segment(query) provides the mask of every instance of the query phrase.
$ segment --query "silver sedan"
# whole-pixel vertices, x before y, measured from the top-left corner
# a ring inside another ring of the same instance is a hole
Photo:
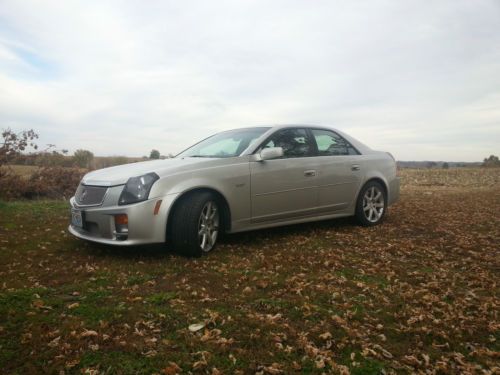
[[[373,150],[350,136],[332,128],[317,126],[286,126],[244,128],[218,133],[198,143],[171,159],[134,163],[94,171],[85,175],[71,200],[71,223],[68,230],[74,235],[86,240],[115,245],[132,245],[169,242],[177,250],[186,255],[199,256],[213,249],[221,232],[232,233],[270,227],[350,216],[355,216],[361,225],[372,226],[381,222],[389,206],[399,199],[399,179],[396,174],[396,162],[390,153]]]

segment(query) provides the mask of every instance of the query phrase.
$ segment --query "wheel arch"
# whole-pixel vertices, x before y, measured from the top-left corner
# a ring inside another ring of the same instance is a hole
[[[361,193],[366,185],[371,182],[376,182],[380,183],[384,190],[386,197],[387,202],[389,198],[389,190],[387,182],[385,179],[378,175],[373,175],[366,178],[366,179],[363,183],[359,185],[359,188],[355,196],[355,199],[353,203],[353,209],[355,210],[358,201]]]
[[[365,181],[361,187],[360,192],[359,190],[358,195],[360,194],[364,187],[365,186],[369,183],[372,182],[376,182],[380,183],[384,190],[386,196],[386,200],[388,199],[388,195],[389,193],[387,183],[385,180],[380,177],[371,177]]]
[[[358,193],[356,198],[355,211],[355,216],[360,225],[365,226],[370,226],[377,225],[384,218],[386,210],[388,203],[388,187],[384,179],[377,176],[372,177],[367,179],[362,185]],[[363,204],[364,200],[364,196],[363,195],[365,191],[368,191],[370,183],[376,183],[382,187],[383,193],[385,196],[383,209],[378,214],[380,215],[375,217],[376,221],[371,221],[372,209],[370,207],[370,212],[368,218],[366,215],[366,211]]]
[[[188,199],[191,195],[202,192],[209,192],[215,195],[221,204],[222,206],[223,228],[223,233],[229,231],[231,228],[231,213],[230,208],[228,202],[226,198],[221,192],[216,189],[212,187],[204,186],[190,188],[183,192],[176,198],[172,204],[167,216],[166,238],[168,242],[170,238],[171,225],[172,221],[172,217],[175,213],[176,209],[181,201],[185,199]]]

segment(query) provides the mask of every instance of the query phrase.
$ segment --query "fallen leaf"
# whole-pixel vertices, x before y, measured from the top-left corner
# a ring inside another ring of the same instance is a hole
[[[197,323],[193,324],[190,324],[188,328],[190,332],[196,332],[204,328],[205,327],[205,323]]]
[[[98,336],[98,333],[96,331],[90,330],[86,330],[80,334],[80,337],[91,337]]]

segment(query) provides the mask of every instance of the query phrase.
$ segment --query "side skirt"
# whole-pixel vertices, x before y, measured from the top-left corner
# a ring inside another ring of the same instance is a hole
[[[302,217],[289,220],[282,221],[266,222],[266,223],[241,224],[233,223],[231,231],[226,233],[236,233],[255,230],[260,229],[276,227],[309,222],[320,221],[331,219],[353,216],[354,214],[351,212],[344,212],[342,213],[331,214],[325,215],[318,215],[307,217]]]

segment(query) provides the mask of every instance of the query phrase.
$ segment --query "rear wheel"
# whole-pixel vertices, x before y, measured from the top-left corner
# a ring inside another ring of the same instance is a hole
[[[387,202],[385,190],[379,182],[373,181],[369,181],[363,188],[358,196],[356,208],[356,217],[359,223],[364,226],[373,226],[379,224],[382,220],[385,214],[387,206]]]
[[[188,196],[182,199],[177,206],[172,216],[171,238],[174,249],[187,256],[193,256],[198,257],[213,250],[217,242],[219,236],[221,219],[220,204],[214,195],[209,192],[200,192]]]

